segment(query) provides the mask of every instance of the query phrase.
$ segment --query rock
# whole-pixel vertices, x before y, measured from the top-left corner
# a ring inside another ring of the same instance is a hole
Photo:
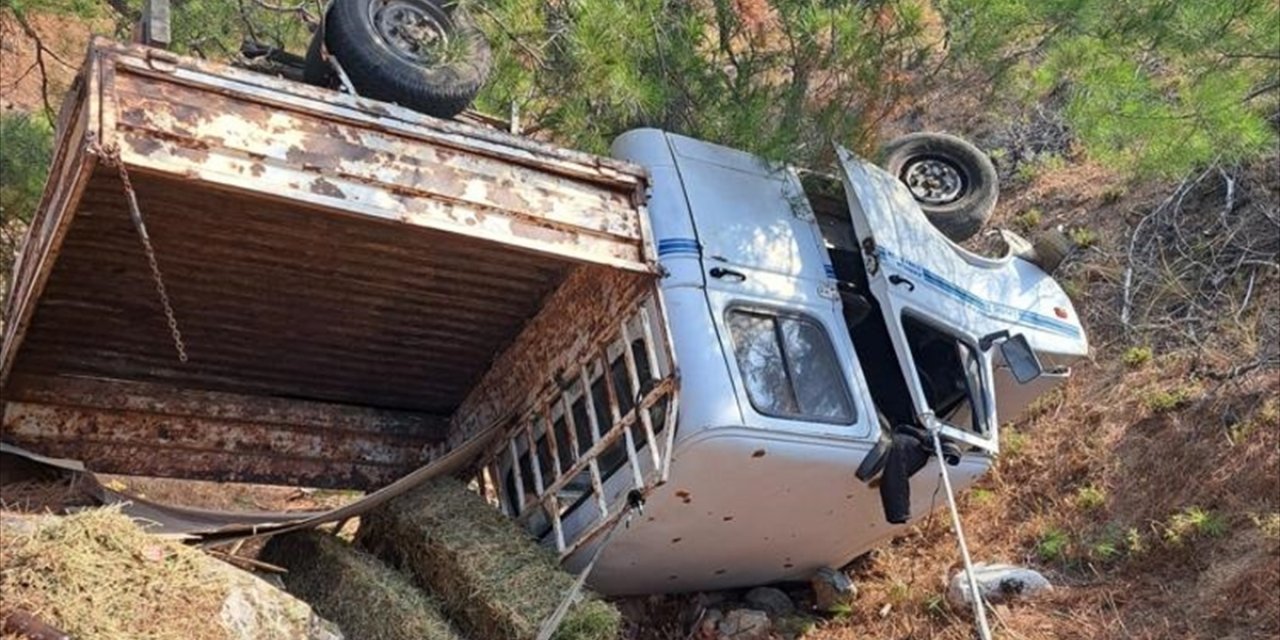
[[[754,609],[763,611],[771,617],[779,617],[794,613],[795,605],[787,595],[779,589],[771,587],[757,587],[750,590],[745,596],[744,601]]]
[[[857,590],[852,580],[844,572],[823,566],[811,580],[811,584],[817,609],[826,612],[834,612],[847,609],[852,606],[857,595]]]
[[[992,604],[1001,604],[1028,599],[1053,588],[1048,580],[1039,573],[1031,569],[1004,564],[976,563],[974,567],[974,573],[980,593],[985,601]],[[972,601],[968,583],[964,570],[962,569],[953,575],[948,585],[947,598],[952,607],[961,610],[971,609]]]
[[[727,613],[718,626],[718,640],[769,640],[772,632],[772,624],[767,614],[762,611],[750,609],[737,609]]]
[[[234,640],[251,640],[267,638],[298,638],[308,640],[343,640],[343,634],[335,624],[320,617],[304,602],[249,573],[210,557],[209,569],[211,576],[228,584],[228,591],[220,613],[220,622]]]

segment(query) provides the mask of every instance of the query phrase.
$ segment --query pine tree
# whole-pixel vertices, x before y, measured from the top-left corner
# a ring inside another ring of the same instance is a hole
[[[955,59],[983,67],[1002,91],[1018,91],[1031,100],[1053,95],[1065,96],[1065,116],[1090,156],[1108,165],[1140,175],[1172,177],[1213,161],[1236,162],[1276,149],[1280,91],[1280,4],[1272,0],[1216,0],[1210,3],[1167,0],[939,0],[951,34]]]

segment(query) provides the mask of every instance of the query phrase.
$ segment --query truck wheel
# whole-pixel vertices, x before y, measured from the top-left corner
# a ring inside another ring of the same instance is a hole
[[[975,235],[990,217],[996,203],[998,192],[997,173],[989,158],[970,143],[956,136],[936,133],[914,133],[891,140],[882,150],[883,166],[904,183],[933,225],[952,241],[961,242]]]
[[[330,53],[336,57],[360,95],[398,104],[434,116],[447,118],[458,114],[471,103],[490,72],[491,55],[487,40],[464,13],[447,0],[336,0],[326,18],[324,39]],[[312,46],[316,53],[308,56],[308,68],[323,64],[317,46]],[[325,78],[324,69],[313,68],[308,78]]]

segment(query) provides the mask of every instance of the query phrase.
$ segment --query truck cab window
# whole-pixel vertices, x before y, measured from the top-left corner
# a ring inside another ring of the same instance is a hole
[[[903,327],[926,399],[935,416],[951,425],[981,434],[985,433],[985,408],[981,392],[981,366],[976,350],[965,342],[909,316],[903,316]]]
[[[855,415],[847,384],[825,329],[815,321],[799,315],[783,315],[757,310],[734,309],[729,311],[727,321],[740,373],[752,406],[762,414],[785,418],[815,420],[848,424],[853,422]]]

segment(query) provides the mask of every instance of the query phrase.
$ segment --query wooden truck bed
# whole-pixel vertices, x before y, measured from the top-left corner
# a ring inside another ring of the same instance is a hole
[[[19,262],[6,310],[0,372],[4,440],[45,455],[78,458],[95,470],[120,473],[370,489],[399,477],[439,451],[468,396],[474,394],[467,421],[511,419],[541,382],[530,372],[515,386],[510,377],[552,357],[620,316],[652,292],[655,264],[643,209],[646,177],[637,167],[322,89],[154,50],[97,40],[62,112],[52,174]],[[181,363],[118,170],[109,162],[115,155],[127,170],[189,360]],[[552,295],[566,283],[587,294],[568,303]],[[489,371],[505,353],[508,371]],[[557,335],[521,335],[525,328]]]

